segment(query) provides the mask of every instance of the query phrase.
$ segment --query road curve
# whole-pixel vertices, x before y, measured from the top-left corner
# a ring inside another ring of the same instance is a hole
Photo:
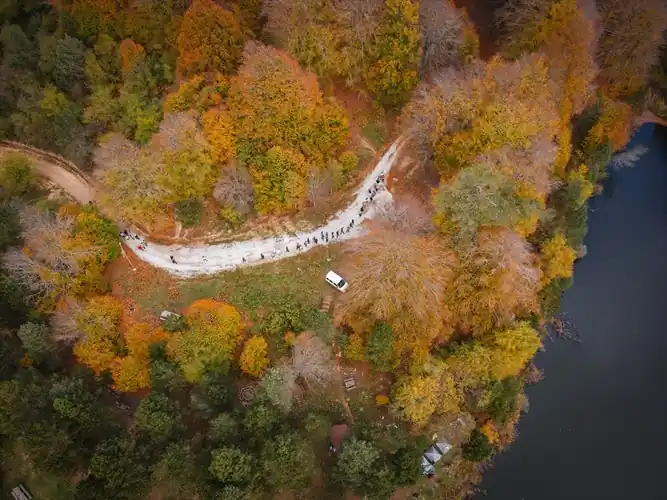
[[[32,167],[42,176],[59,186],[73,197],[77,201],[82,204],[86,204],[94,200],[95,195],[95,191],[86,175],[73,164],[58,155],[40,150],[17,142],[9,141],[0,141],[0,157],[10,152],[19,152],[29,157],[32,161]]]
[[[385,187],[383,179],[388,175],[397,155],[400,143],[397,139],[388,149],[362,183],[355,194],[354,200],[344,209],[340,211],[323,226],[312,230],[263,239],[255,239],[221,244],[182,246],[184,245],[161,245],[149,242],[143,246],[144,240],[132,235],[123,242],[140,259],[178,276],[189,277],[231,270],[239,267],[259,264],[289,257],[308,251],[317,246],[360,236],[366,231],[360,223],[371,218],[377,213],[379,207],[392,203],[392,195]],[[367,202],[371,192],[377,191],[371,203]],[[329,239],[322,242],[322,235],[328,233]],[[367,208],[360,212],[365,202]],[[297,244],[302,246],[297,250]],[[170,261],[172,256],[175,262]]]
[[[324,226],[308,231],[262,239],[256,239],[219,244],[179,245],[162,245],[145,240],[140,234],[125,239],[124,244],[140,259],[175,275],[186,277],[215,273],[290,257],[307,251],[316,246],[354,238],[364,234],[363,221],[372,218],[380,207],[392,203],[392,194],[386,190],[384,180],[392,167],[401,143],[400,138],[390,146],[361,184],[350,204],[331,218]],[[87,175],[70,162],[55,154],[12,141],[0,141],[0,156],[9,152],[20,152],[33,159],[33,166],[38,173],[61,187],[80,203],[85,204],[94,201],[95,189]],[[369,203],[370,193],[374,193],[373,198]],[[328,239],[322,240],[322,235],[328,235]]]

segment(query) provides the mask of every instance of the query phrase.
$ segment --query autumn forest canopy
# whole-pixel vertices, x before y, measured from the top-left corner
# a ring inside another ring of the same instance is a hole
[[[516,423],[527,404],[524,387],[542,378],[532,362],[564,292],[572,283],[574,261],[585,253],[588,198],[601,191],[612,156],[624,150],[640,116],[667,119],[667,51],[663,46],[667,7],[661,0],[510,0],[502,4],[446,0],[6,0],[0,3],[0,462],[2,496],[21,482],[38,498],[89,500],[179,499],[228,500],[342,498],[348,493],[369,499],[389,500],[397,490],[421,499],[462,499],[474,490],[486,462],[514,440]],[[366,225],[364,237],[316,248],[298,257],[194,280],[178,280],[139,261],[119,240],[119,228],[136,227],[160,242],[239,241],[315,228],[347,204],[384,149],[396,140],[401,146],[388,183],[394,202]],[[78,171],[94,192],[94,203],[81,205],[37,173],[47,155]],[[327,287],[323,275],[335,267],[351,285],[344,294]],[[434,437],[452,447],[438,463],[423,462]],[[42,150],[39,155],[16,152],[16,143]],[[160,322],[162,309],[178,313]],[[634,161],[627,150],[620,166]]]

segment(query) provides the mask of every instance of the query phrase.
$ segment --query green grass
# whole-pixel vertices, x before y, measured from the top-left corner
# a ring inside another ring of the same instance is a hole
[[[300,256],[262,265],[221,273],[211,277],[180,281],[176,284],[179,292],[177,300],[169,300],[167,290],[161,290],[149,297],[145,297],[141,304],[158,314],[164,308],[181,311],[194,301],[205,298],[214,298],[228,302],[255,321],[259,321],[271,313],[284,307],[286,303],[297,303],[304,309],[318,308],[327,285],[324,281],[325,274],[338,260],[339,248],[332,246],[312,250]]]
[[[386,132],[384,126],[378,122],[374,121],[370,121],[362,129],[364,134],[373,144],[377,148],[381,148],[385,143],[385,134]]]

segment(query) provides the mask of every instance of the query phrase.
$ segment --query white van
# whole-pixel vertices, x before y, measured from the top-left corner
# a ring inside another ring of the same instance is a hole
[[[160,321],[163,322],[167,320],[168,318],[173,316],[177,318],[178,318],[182,317],[178,314],[167,310],[163,310],[160,315]]]
[[[349,283],[344,280],[341,276],[330,270],[325,277],[326,282],[335,288],[342,292],[343,292],[349,287]]]

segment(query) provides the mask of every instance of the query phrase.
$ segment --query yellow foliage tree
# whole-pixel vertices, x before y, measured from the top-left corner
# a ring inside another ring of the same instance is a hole
[[[528,148],[533,140],[539,137],[552,137],[557,134],[559,121],[554,97],[551,91],[546,61],[542,56],[530,55],[513,62],[505,62],[496,57],[483,66],[479,63],[470,65],[462,70],[423,88],[406,108],[404,116],[409,132],[409,138],[417,153],[426,159],[431,159],[446,179],[452,177],[463,167],[471,164],[478,156],[507,146],[513,148]]]
[[[233,158],[235,151],[235,140],[231,118],[227,112],[216,107],[205,112],[202,117],[202,126],[204,135],[211,146],[211,154],[214,162],[220,165],[225,165]]]
[[[185,375],[186,379],[193,382],[199,380],[205,365],[214,362],[230,362],[242,338],[243,324],[240,314],[233,306],[210,299],[203,299],[193,303],[185,312],[191,325],[190,329],[186,332],[175,333],[169,338],[167,346],[169,354],[178,361]]]
[[[200,91],[206,83],[204,77],[200,75],[196,75],[191,79],[180,84],[178,90],[167,95],[164,104],[164,108],[165,112],[185,111],[192,108],[197,100]]]
[[[395,406],[404,418],[419,426],[425,425],[436,410],[438,403],[438,392],[439,388],[437,378],[429,376],[411,376],[400,382],[395,390],[392,398]]]
[[[494,333],[483,339],[482,344],[490,351],[491,367],[490,376],[497,380],[518,375],[525,367],[527,362],[533,357],[542,344],[536,331],[526,322],[519,322],[514,326]]]
[[[453,379],[447,372],[430,375],[415,375],[407,377],[398,383],[392,398],[394,406],[403,417],[417,426],[424,426],[433,414],[456,412],[460,410],[461,400]]]
[[[300,152],[277,146],[270,149],[265,156],[259,157],[252,160],[250,171],[253,178],[253,185],[255,197],[255,207],[260,214],[267,214],[300,208],[305,201],[307,173],[311,170],[311,166]]]
[[[117,300],[110,296],[93,297],[78,315],[76,319],[76,324],[83,335],[82,339],[73,349],[75,355],[79,361],[87,365],[98,375],[111,367],[119,349],[120,334],[118,328],[121,320],[122,306]]]
[[[116,358],[111,369],[115,387],[119,390],[125,392],[131,392],[150,387],[149,358],[149,351],[150,345],[166,340],[169,336],[160,328],[156,329],[145,323],[140,323],[133,326],[124,334],[125,346],[128,352],[126,356]]]
[[[576,258],[576,252],[568,245],[565,237],[562,233],[558,233],[553,237],[542,245],[541,250],[541,254],[543,273],[543,282],[545,285],[557,278],[568,278],[572,276],[573,272],[573,265]]]
[[[396,106],[402,104],[408,94],[419,81],[418,68],[421,56],[421,38],[419,26],[419,8],[418,3],[411,0],[386,0],[384,8],[384,15],[379,24],[376,37],[376,44],[372,52],[376,59],[370,66],[366,75],[366,80],[369,90],[374,93],[379,102],[387,106]]]
[[[245,342],[240,358],[239,363],[243,372],[254,377],[259,377],[264,371],[269,364],[268,353],[268,345],[266,341],[263,337],[253,336]]]
[[[525,367],[526,363],[533,357],[541,345],[540,339],[536,331],[526,322],[520,322],[508,328],[490,333],[480,340],[473,340],[457,346],[452,353],[443,363],[443,369],[455,382],[460,391],[470,388],[480,387],[492,380],[501,380],[505,378],[518,375]]]
[[[611,142],[613,151],[619,150],[625,146],[629,140],[632,124],[632,110],[631,105],[604,97],[601,100],[601,113],[596,123],[589,131],[584,144],[584,149],[594,149],[597,145]]]

